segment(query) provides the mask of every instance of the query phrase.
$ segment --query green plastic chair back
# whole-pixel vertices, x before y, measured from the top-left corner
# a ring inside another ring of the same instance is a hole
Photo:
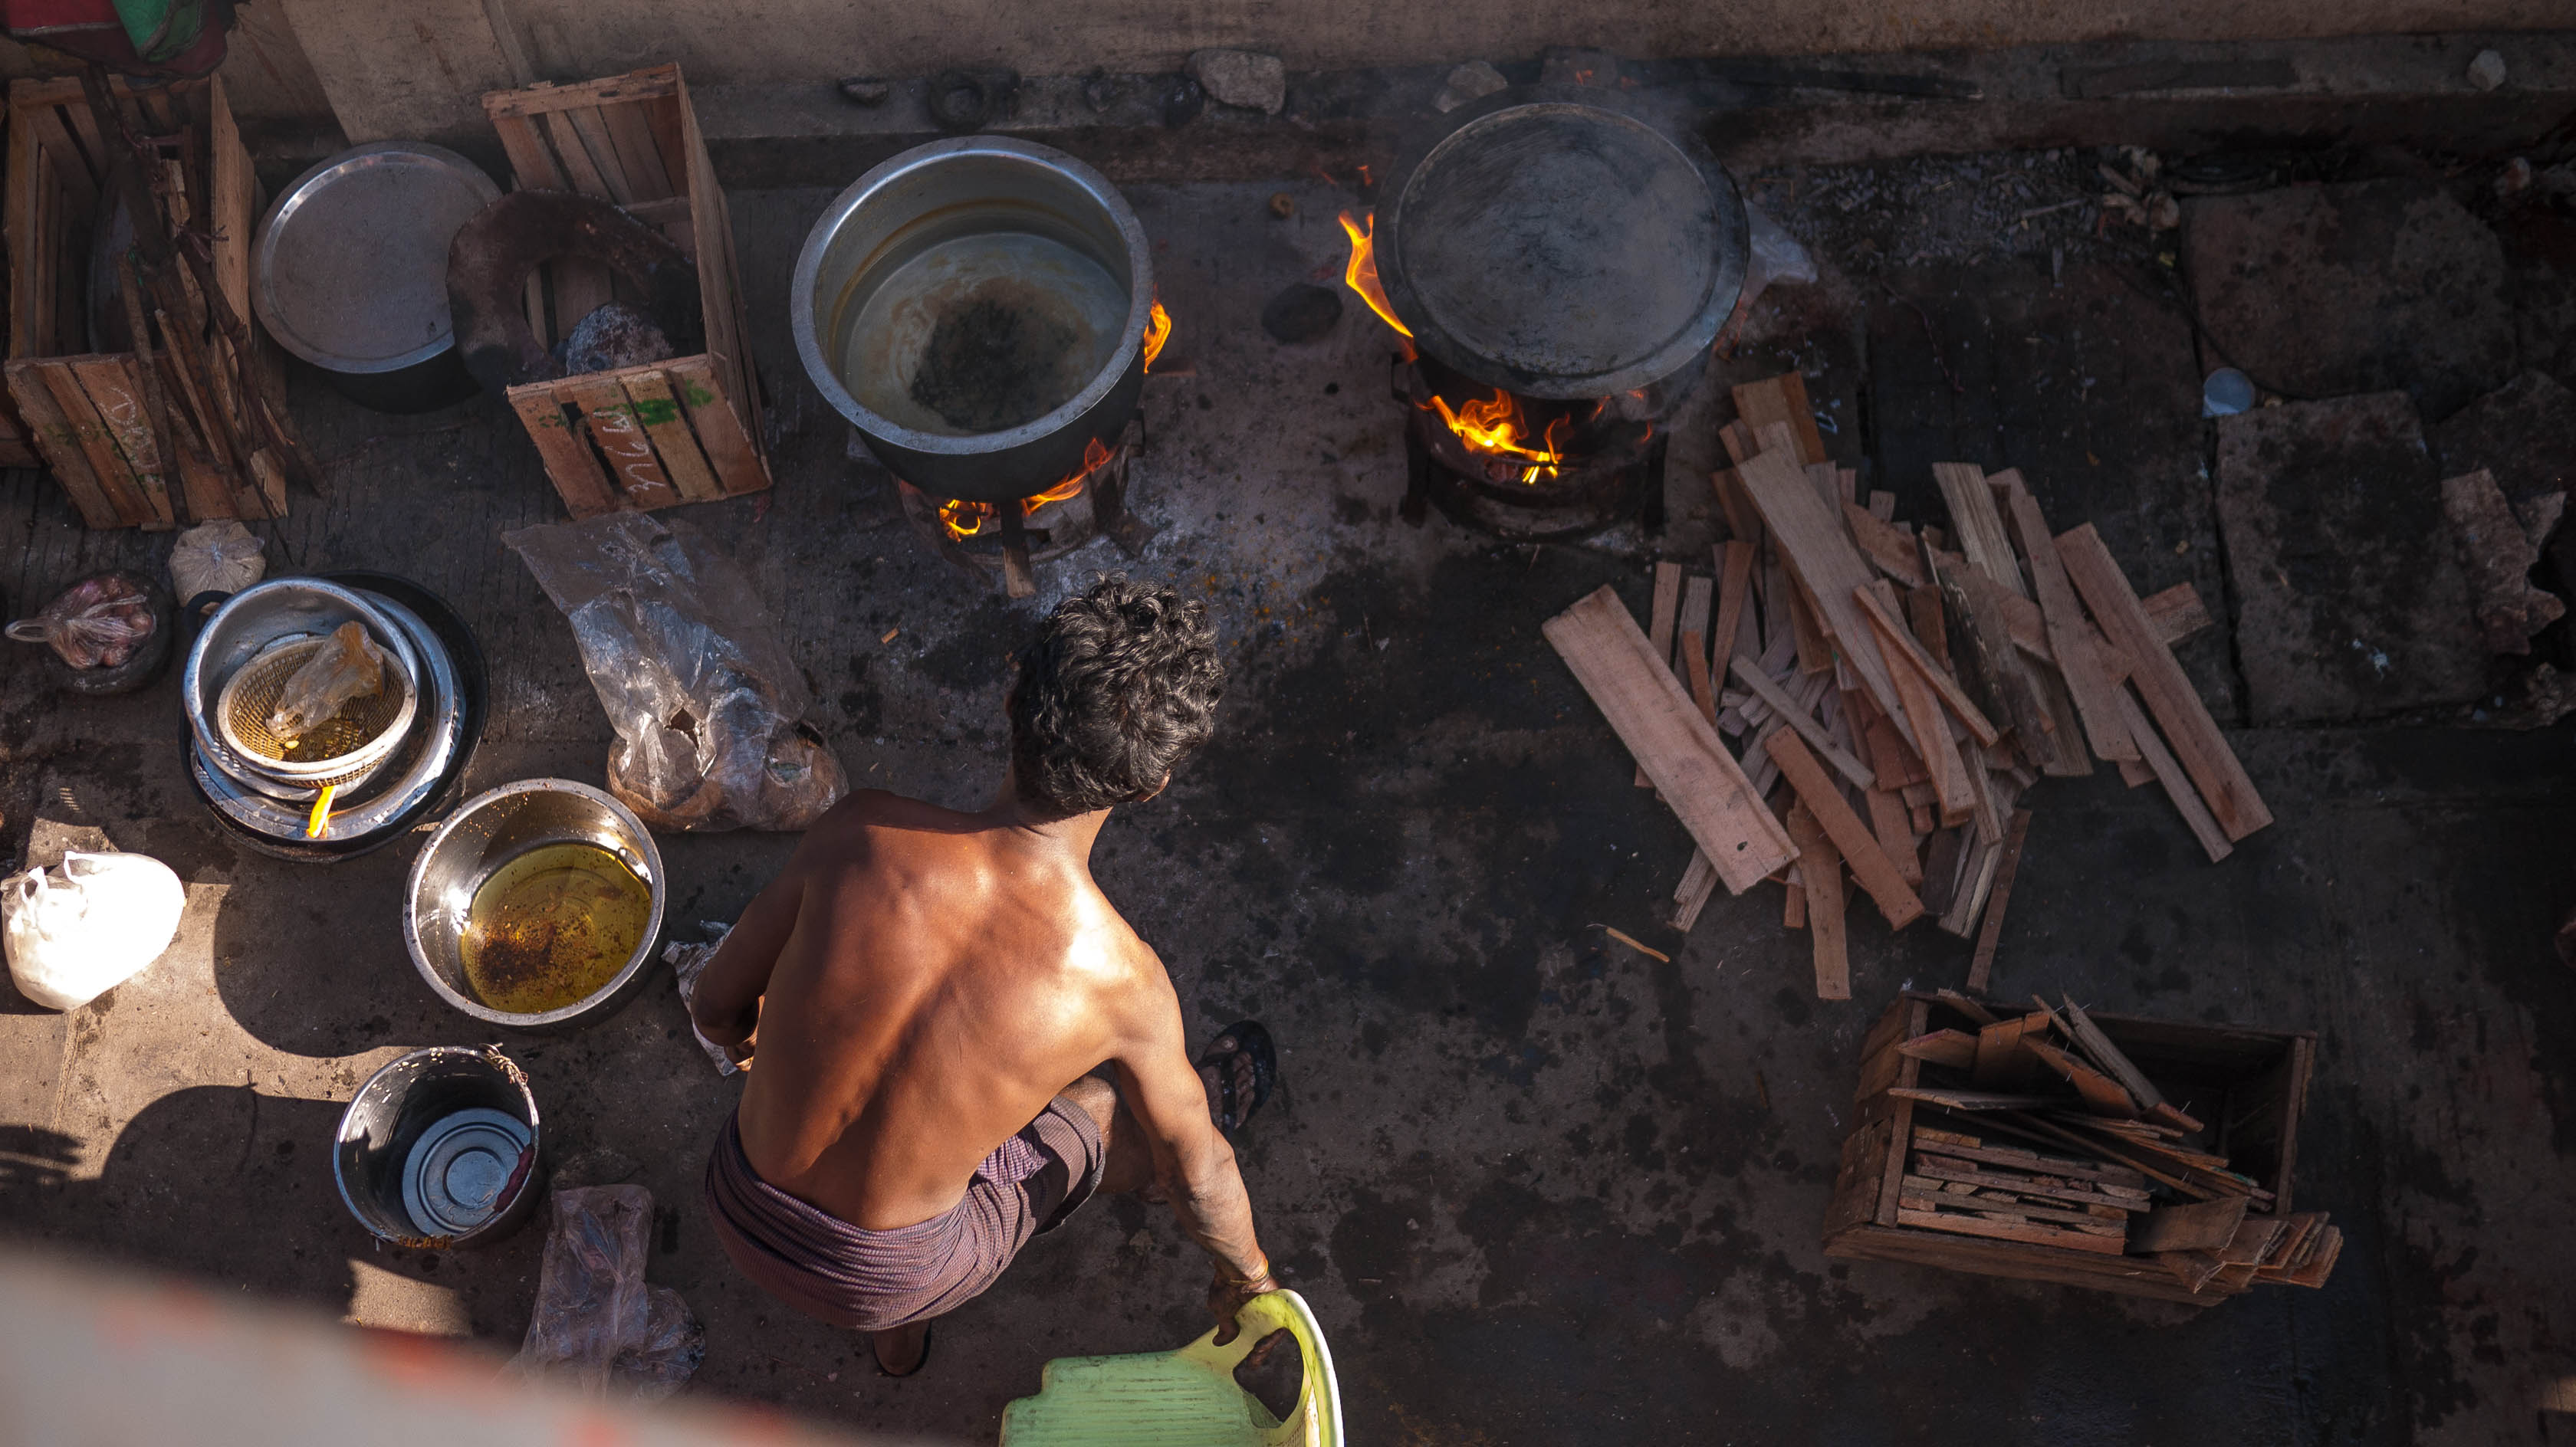
[[[1331,1356],[1313,1314],[1296,1292],[1283,1290],[1254,1297],[1238,1314],[1239,1335],[1227,1346],[1215,1345],[1215,1330],[1176,1351],[1058,1359],[1045,1364],[1039,1394],[1011,1401],[1005,1409],[1000,1440],[1004,1447],[1342,1447],[1340,1404]],[[1234,1381],[1232,1373],[1259,1340],[1282,1327],[1291,1333],[1303,1357],[1301,1399],[1283,1422]]]

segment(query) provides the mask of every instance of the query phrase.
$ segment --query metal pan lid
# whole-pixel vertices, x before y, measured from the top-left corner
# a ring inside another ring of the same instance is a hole
[[[1375,229],[1379,275],[1392,305],[1424,350],[1470,377],[1529,397],[1571,400],[1604,396],[1648,385],[1677,371],[1712,343],[1741,289],[1749,253],[1744,206],[1730,177],[1701,144],[1618,93],[1591,87],[1530,86],[1505,90],[1452,114],[1445,129],[1414,153],[1378,210]]]
[[[430,1125],[415,1143],[406,1162],[402,1182],[404,1206],[423,1235],[464,1235],[485,1224],[507,1204],[506,1191],[533,1136],[526,1124],[502,1112],[486,1108],[473,1108],[451,1114]]]
[[[330,371],[360,374],[390,373],[432,359],[453,344],[446,280],[450,242],[462,224],[502,194],[489,176],[467,158],[437,146],[414,142],[378,142],[356,147],[310,168],[280,195],[263,219],[253,245],[252,305],[262,323],[287,350]]]

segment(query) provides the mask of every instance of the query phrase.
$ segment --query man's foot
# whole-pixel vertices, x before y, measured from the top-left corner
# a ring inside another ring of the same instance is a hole
[[[1230,1137],[1243,1128],[1271,1094],[1276,1081],[1275,1049],[1267,1029],[1256,1021],[1245,1020],[1228,1027],[1198,1057],[1197,1064],[1219,1131]]]
[[[916,1374],[926,1364],[933,1322],[924,1321],[872,1334],[873,1350],[880,1371],[888,1377],[901,1378]]]

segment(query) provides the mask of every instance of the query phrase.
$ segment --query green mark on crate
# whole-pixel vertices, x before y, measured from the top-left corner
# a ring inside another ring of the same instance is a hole
[[[679,407],[675,400],[664,398],[638,399],[632,406],[633,413],[646,427],[657,426],[677,422],[680,416]]]

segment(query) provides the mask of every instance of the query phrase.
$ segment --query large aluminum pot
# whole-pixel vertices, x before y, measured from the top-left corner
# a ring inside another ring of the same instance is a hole
[[[495,1047],[438,1046],[415,1050],[390,1062],[358,1088],[337,1128],[332,1165],[341,1197],[352,1215],[383,1242],[417,1250],[486,1245],[509,1234],[526,1219],[542,1192],[538,1109],[524,1072]]]
[[[791,321],[801,359],[816,386],[897,476],[939,496],[993,502],[1029,496],[1083,469],[1089,444],[1112,447],[1135,409],[1143,380],[1142,338],[1154,298],[1148,244],[1133,211],[1099,172],[1053,148],[1005,137],[970,137],[918,146],[872,169],[833,201],[805,242],[791,283]]]

